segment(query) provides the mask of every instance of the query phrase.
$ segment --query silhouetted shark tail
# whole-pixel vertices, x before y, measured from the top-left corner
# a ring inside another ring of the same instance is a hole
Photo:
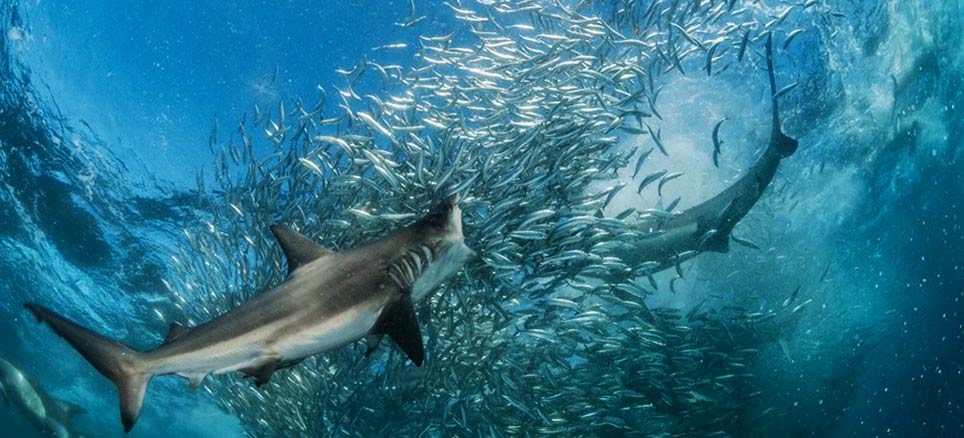
[[[787,157],[795,153],[798,147],[798,141],[786,135],[782,132],[779,112],[778,99],[782,93],[777,92],[773,63],[772,50],[772,33],[768,35],[766,43],[766,53],[767,69],[771,93],[772,119],[772,129],[770,143],[770,148],[774,149],[780,153],[781,157]],[[794,88],[791,84],[787,89]]]
[[[39,305],[26,302],[25,307],[34,314],[39,321],[47,323],[58,335],[62,337],[103,375],[115,383],[119,392],[121,420],[126,433],[130,431],[139,416],[148,382],[153,376],[146,369],[142,353],[133,350],[115,341],[94,332]]]

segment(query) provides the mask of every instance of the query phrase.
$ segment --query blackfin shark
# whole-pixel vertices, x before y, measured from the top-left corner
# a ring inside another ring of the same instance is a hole
[[[425,351],[413,304],[460,270],[475,253],[464,244],[461,214],[456,194],[439,204],[420,220],[380,240],[336,254],[291,229],[276,225],[270,227],[287,259],[288,275],[284,282],[204,324],[189,329],[173,323],[165,342],[154,351],[140,352],[92,331],[39,305],[30,303],[25,305],[40,321],[45,322],[71,345],[102,374],[116,384],[119,392],[121,419],[125,432],[129,432],[139,416],[148,382],[155,376],[173,374],[187,378],[194,389],[206,375],[239,371],[254,378],[259,386],[268,382],[275,371],[295,364],[307,357],[335,349],[368,336],[369,352],[387,335],[418,367],[423,363]]]
[[[6,360],[0,358],[0,399],[4,399],[5,405],[18,407],[20,412],[44,437],[67,438],[79,436],[73,431],[72,418],[85,412],[81,407],[69,402],[54,397],[36,385],[19,369]]]
[[[638,226],[644,231],[657,233],[655,237],[647,237],[618,248],[616,255],[632,265],[655,261],[658,265],[649,272],[664,270],[675,265],[678,269],[681,261],[706,251],[726,253],[729,249],[729,244],[733,228],[747,214],[760,198],[772,180],[782,160],[794,154],[798,147],[798,141],[782,133],[778,104],[778,99],[782,93],[776,89],[772,56],[772,37],[766,41],[766,56],[772,108],[771,133],[767,148],[749,169],[733,184],[712,198],[668,218],[651,218]]]

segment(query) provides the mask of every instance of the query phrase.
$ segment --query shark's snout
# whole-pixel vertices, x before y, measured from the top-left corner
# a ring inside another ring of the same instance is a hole
[[[443,231],[442,239],[459,238],[462,236],[462,230],[461,223],[462,217],[461,210],[458,205],[460,197],[458,192],[449,196],[434,206],[428,214],[424,217],[420,223],[432,224],[437,229]]]
[[[459,265],[464,265],[474,261],[478,259],[479,257],[477,252],[471,248],[464,244],[464,240],[458,243],[458,250],[454,251],[457,255],[458,260],[457,261]]]

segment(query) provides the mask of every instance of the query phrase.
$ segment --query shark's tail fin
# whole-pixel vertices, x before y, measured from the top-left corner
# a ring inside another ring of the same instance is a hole
[[[772,129],[770,143],[770,148],[774,148],[783,157],[787,157],[795,153],[798,147],[798,141],[786,135],[782,132],[779,114],[778,101],[779,96],[777,91],[773,64],[772,47],[772,33],[768,35],[766,43],[766,55],[767,69],[771,93],[772,119]]]
[[[126,433],[130,431],[139,415],[147,385],[152,376],[146,368],[142,354],[119,343],[94,332],[39,305],[28,303],[24,306],[33,313],[39,321],[47,323],[58,335],[62,337],[103,375],[115,383],[119,393],[121,419]]]

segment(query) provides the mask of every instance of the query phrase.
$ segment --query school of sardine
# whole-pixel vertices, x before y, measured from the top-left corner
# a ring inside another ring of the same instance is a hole
[[[260,389],[240,378],[209,379],[202,388],[215,395],[224,408],[238,415],[251,436],[339,435],[456,436],[564,435],[727,436],[743,421],[737,401],[757,397],[747,367],[763,344],[777,342],[780,324],[795,318],[806,308],[805,293],[772,306],[754,309],[730,306],[682,311],[648,305],[651,295],[672,293],[674,279],[663,284],[652,276],[663,261],[626,262],[612,253],[618,245],[657,236],[662,231],[638,226],[639,217],[668,219],[678,214],[673,181],[687,169],[650,168],[646,159],[655,151],[673,158],[672,144],[660,127],[659,97],[663,84],[675,77],[718,75],[732,68],[765,72],[764,41],[772,39],[777,52],[806,30],[783,27],[788,14],[813,12],[825,6],[818,0],[797,3],[732,0],[478,0],[445,2],[461,26],[451,34],[422,36],[412,68],[366,61],[340,71],[346,83],[311,105],[299,100],[258,105],[227,136],[216,126],[209,145],[216,157],[213,183],[198,174],[198,211],[209,212],[204,227],[184,231],[182,253],[172,258],[177,275],[167,281],[180,313],[157,316],[190,325],[221,314],[282,279],[285,271],[267,226],[280,220],[336,251],[366,241],[414,219],[443,195],[461,193],[467,243],[480,257],[419,306],[427,357],[419,369],[393,349],[381,349],[367,359],[363,343],[324,355],[279,373]],[[670,205],[644,205],[613,215],[604,214],[617,192],[655,192]],[[718,119],[714,131],[706,133],[706,161],[719,165],[740,142],[726,141]],[[398,25],[418,31],[415,3]],[[618,172],[630,168],[634,183],[621,182]],[[761,248],[747,237],[733,237],[742,246]],[[377,47],[376,52],[405,48],[404,43]],[[765,89],[765,77],[760,74],[757,91]]]

